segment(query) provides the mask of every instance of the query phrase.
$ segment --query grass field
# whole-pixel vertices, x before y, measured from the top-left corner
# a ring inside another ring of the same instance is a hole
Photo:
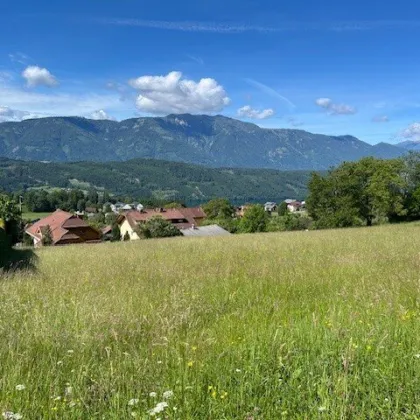
[[[50,215],[52,213],[50,212],[26,212],[22,213],[22,219],[26,221],[32,221],[34,220],[41,219]]]
[[[224,238],[150,240],[127,243],[52,248],[37,251],[36,272],[23,271],[4,275],[0,283],[0,411],[18,413],[25,419],[233,419],[419,419],[420,412],[420,225],[409,224],[365,229],[233,236]]]

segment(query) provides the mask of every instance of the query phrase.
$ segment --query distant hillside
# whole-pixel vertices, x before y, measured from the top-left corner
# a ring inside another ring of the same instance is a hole
[[[374,146],[370,145],[351,136],[329,136],[309,133],[301,130],[275,129],[262,129],[256,125],[221,116],[191,115],[187,114],[152,118],[136,118],[119,122],[103,120],[97,121],[76,117],[57,117],[0,123],[0,156],[15,159],[49,161],[110,161],[127,160],[135,158],[149,158],[197,164],[213,167],[267,168],[287,170],[322,170],[338,164],[345,160],[356,160],[365,156],[388,158],[397,157],[404,153],[403,149],[384,143]]]
[[[143,159],[137,159],[124,162],[106,162],[50,163],[19,161],[0,158],[0,189],[12,191],[37,187],[79,187],[86,190],[91,186],[107,190],[120,195],[129,195],[135,197],[152,197],[170,199],[181,199],[191,203],[202,202],[214,197],[226,197],[237,203],[269,201],[278,201],[288,198],[305,198],[310,171],[279,171],[263,169],[216,169],[181,163]]]
[[[420,142],[418,141],[403,141],[405,142],[398,143],[396,146],[409,151],[414,151],[419,152],[420,150]]]

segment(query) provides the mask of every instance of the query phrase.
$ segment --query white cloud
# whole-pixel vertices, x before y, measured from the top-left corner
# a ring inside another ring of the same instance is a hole
[[[10,107],[4,106],[0,106],[0,122],[20,121],[31,118],[36,118],[41,116],[37,114],[33,114],[27,111],[23,111],[9,108]]]
[[[416,122],[407,127],[405,130],[402,131],[401,136],[406,139],[409,140],[416,141],[420,141],[420,123]]]
[[[94,120],[110,120],[114,121],[117,120],[113,117],[107,114],[107,112],[101,109],[93,112],[87,117]]]
[[[343,104],[337,104],[333,102],[330,98],[320,98],[315,101],[315,104],[324,109],[331,115],[352,115],[356,113],[357,112],[356,108],[353,107],[349,105]]]
[[[389,117],[385,115],[381,115],[383,116],[376,116],[372,118],[372,122],[380,123],[384,123],[389,122]]]
[[[275,112],[272,108],[261,110],[253,109],[251,106],[247,105],[243,107],[239,109],[238,108],[237,115],[240,117],[255,119],[265,119],[271,117],[275,114]]]
[[[58,85],[57,79],[45,68],[41,68],[37,66],[28,66],[22,73],[22,75],[26,80],[28,87],[45,86],[50,87],[54,87]]]
[[[211,113],[220,111],[231,102],[224,89],[216,80],[209,78],[204,78],[196,82],[192,80],[182,78],[182,73],[177,71],[173,71],[164,76],[142,76],[129,81],[130,86],[139,91],[139,94],[136,101],[137,108],[141,111],[154,114],[175,113]]]

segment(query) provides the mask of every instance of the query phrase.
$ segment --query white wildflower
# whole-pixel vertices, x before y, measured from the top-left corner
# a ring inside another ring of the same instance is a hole
[[[17,387],[15,387],[17,391],[22,391],[26,388],[25,385],[21,384],[17,385],[15,386]]]
[[[414,357],[418,359],[420,359],[420,354],[415,354]]]
[[[69,403],[69,407],[72,408],[75,406],[76,406],[76,402],[72,401]]]
[[[59,366],[63,364],[63,360],[62,362],[61,360],[57,362],[58,367]]]
[[[158,397],[157,396],[157,393],[155,392],[150,392],[149,397],[154,398]]]
[[[153,409],[149,410],[149,414],[153,416],[162,412],[168,407],[168,403],[166,402],[159,402]]]
[[[61,396],[57,396],[52,399],[55,401],[60,401],[61,400]]]
[[[70,349],[68,350],[67,351],[68,354],[73,354],[74,352],[75,351]]]
[[[163,398],[166,400],[171,399],[174,395],[173,391],[169,390],[167,392],[166,390],[163,394]]]
[[[65,395],[68,396],[72,395],[73,391],[73,388],[71,386],[67,386],[65,389]]]
[[[2,415],[3,419],[8,420],[20,420],[24,417],[21,414],[12,412],[10,411],[5,411],[7,412],[3,412]]]
[[[320,412],[324,412],[328,409],[324,406],[322,406],[318,408],[318,411]]]
[[[241,369],[238,369],[238,368],[234,371],[237,373],[241,373]]]
[[[137,417],[137,412],[134,412],[134,411],[130,413],[132,417]]]
[[[131,406],[137,405],[139,401],[140,400],[136,398],[132,398],[134,399],[129,400],[128,405]]]
[[[159,361],[158,359],[157,364],[162,364],[163,363],[160,359]]]

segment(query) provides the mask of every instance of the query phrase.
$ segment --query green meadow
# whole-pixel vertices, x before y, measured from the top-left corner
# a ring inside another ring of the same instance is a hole
[[[244,419],[419,419],[420,412],[420,224],[405,224],[357,229],[245,235],[217,238],[181,238],[50,248],[35,251],[33,269],[2,273],[0,285],[0,412],[8,419]]]

